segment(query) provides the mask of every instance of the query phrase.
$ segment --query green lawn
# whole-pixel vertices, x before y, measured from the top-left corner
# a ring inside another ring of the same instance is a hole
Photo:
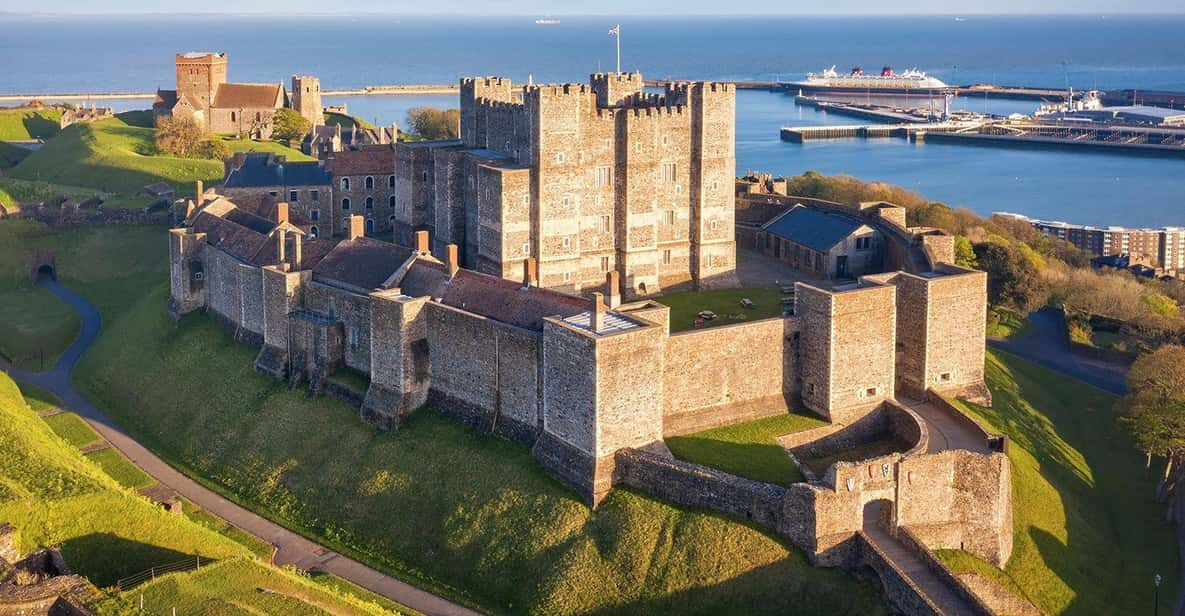
[[[750,320],[762,319],[781,315],[782,309],[780,301],[781,295],[779,287],[763,287],[765,288],[725,289],[709,291],[674,293],[655,298],[659,302],[670,307],[670,330],[674,332],[692,329],[700,311],[709,310],[716,314],[717,318],[704,322],[707,327],[732,324]],[[743,308],[740,302],[745,298],[750,299],[754,303],[754,308]]]
[[[36,413],[60,406],[60,402],[54,394],[40,387],[27,383],[19,384],[19,388],[27,405]]]
[[[11,204],[34,204],[54,199],[60,196],[67,196],[72,202],[80,202],[92,198],[99,192],[94,189],[53,184],[42,181],[33,181],[7,177],[0,177],[0,203]]]
[[[1145,470],[1142,458],[1116,420],[1112,395],[1004,353],[990,352],[987,361],[987,380],[995,401],[991,409],[963,403],[970,413],[993,430],[1010,436],[1014,509],[1014,552],[1004,572],[1029,600],[1051,614],[1143,614],[1152,612],[1152,576],[1159,572],[1166,580],[1161,592],[1165,612],[1176,592],[1180,566],[1173,529],[1163,522],[1163,508],[1153,501],[1157,469]],[[975,570],[962,559],[947,561],[959,568]]]
[[[760,419],[688,435],[666,438],[665,442],[673,454],[680,459],[725,471],[746,478],[784,486],[803,481],[803,475],[790,459],[786,451],[777,441],[777,437],[824,425],[824,421],[806,415],[790,414]]]
[[[76,380],[82,389],[136,437],[178,467],[232,499],[380,569],[497,613],[690,612],[877,614],[885,611],[872,588],[840,570],[812,568],[800,551],[750,525],[715,514],[687,510],[626,490],[614,490],[596,513],[535,464],[527,448],[495,437],[477,433],[428,411],[418,412],[396,433],[380,433],[357,420],[357,410],[327,398],[312,399],[250,369],[256,350],[236,344],[209,319],[195,314],[175,324],[162,312],[168,289],[163,279],[136,307],[109,323],[95,349],[85,357]]]
[[[19,368],[37,371],[51,368],[59,354],[67,348],[78,335],[81,325],[76,313],[67,305],[50,292],[40,287],[0,290],[0,358],[6,358]]]
[[[156,483],[154,479],[132,463],[114,448],[107,448],[85,454],[87,458],[98,466],[119,484],[124,487],[136,490],[150,486]]]
[[[223,176],[222,161],[182,158],[155,154],[153,142],[153,129],[132,125],[119,118],[70,126],[7,173],[10,177],[92,188],[132,196],[146,185],[160,181],[170,182],[179,193],[191,189],[194,180],[201,180],[210,185],[220,182]],[[233,150],[253,149],[286,153],[291,160],[308,160],[301,152],[277,144],[227,139]]]
[[[182,499],[182,509],[186,517],[195,522],[235,541],[245,546],[257,557],[269,562],[275,549],[272,545],[236,527],[199,507],[190,501]]]
[[[139,607],[142,596],[145,613],[153,614],[170,614],[174,607],[177,614],[280,614],[295,616],[319,616],[331,614],[340,616],[398,614],[383,606],[333,588],[320,585],[305,577],[286,573],[251,560],[240,558],[221,562],[190,572],[170,575],[133,589],[124,595],[124,605]],[[133,609],[118,609],[113,601],[101,613],[144,613]]]
[[[363,588],[335,575],[325,573],[313,574],[311,579],[317,584],[333,591],[355,597],[362,601],[376,604],[392,612],[412,616],[420,616],[419,612]]]
[[[45,418],[44,419],[54,433],[61,437],[76,448],[82,448],[100,441],[100,437],[83,419],[71,412],[62,412]]]
[[[341,125],[343,129],[358,126],[365,128],[375,128],[372,124],[361,118],[349,115],[337,113],[324,113],[325,126],[330,126]]]
[[[1022,337],[1027,334],[1029,325],[1027,318],[1023,317],[1017,312],[1007,308],[999,307],[992,307],[989,312],[986,334],[990,337],[1003,338]]]
[[[20,146],[0,141],[0,169],[5,169],[13,167],[29,155],[31,151]],[[0,202],[8,203],[7,202],[0,198]]]
[[[6,110],[0,107],[0,141],[19,141],[37,139],[49,139],[58,133],[62,113],[60,109],[50,108],[35,110],[28,109],[18,110]]]

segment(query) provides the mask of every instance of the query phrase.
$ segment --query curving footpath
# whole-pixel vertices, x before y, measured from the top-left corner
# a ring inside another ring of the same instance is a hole
[[[128,434],[73,387],[72,374],[80,358],[97,338],[102,325],[99,313],[86,299],[56,282],[43,280],[41,284],[77,311],[82,322],[81,333],[50,370],[38,373],[6,368],[15,380],[36,385],[53,392],[60,400],[62,407],[79,415],[116,449],[164,486],[171,489],[211,513],[276,547],[272,562],[277,565],[293,565],[305,570],[315,569],[335,575],[410,608],[430,616],[468,616],[480,613],[408,584],[322,546],[234,503],[204,487],[170,466]]]

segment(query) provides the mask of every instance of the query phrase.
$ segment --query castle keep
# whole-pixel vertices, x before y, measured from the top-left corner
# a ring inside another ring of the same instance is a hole
[[[458,245],[464,267],[501,277],[517,279],[524,258],[537,259],[539,286],[575,292],[602,285],[608,272],[617,272],[628,298],[672,290],[729,285],[734,268],[733,205],[735,87],[731,84],[705,82],[670,84],[661,95],[646,93],[640,73],[597,73],[585,84],[513,86],[509,78],[469,78],[460,80],[461,140],[440,142],[399,142],[396,147],[397,194],[394,224],[395,242],[410,246],[415,230],[430,230],[438,255],[448,243]]]

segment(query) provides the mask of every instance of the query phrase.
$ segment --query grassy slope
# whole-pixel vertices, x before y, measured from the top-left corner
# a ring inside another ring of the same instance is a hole
[[[677,458],[719,469],[742,477],[785,486],[805,480],[800,471],[790,460],[786,452],[776,439],[780,436],[823,425],[824,421],[804,415],[791,414],[761,419],[687,435],[667,438],[665,443]]]
[[[363,128],[375,128],[372,124],[364,119],[354,116],[336,113],[325,113],[324,116],[325,125],[330,126],[340,125],[344,128],[351,128],[355,126],[360,126]]]
[[[78,334],[81,325],[76,313],[50,292],[42,288],[19,288],[0,292],[0,356],[9,358],[18,368],[33,370],[47,369],[52,366],[58,355],[68,347]]]
[[[778,287],[743,289],[726,289],[698,292],[673,293],[656,298],[656,300],[670,307],[670,330],[674,332],[692,329],[698,313],[704,310],[711,310],[717,315],[716,319],[704,323],[706,327],[732,324],[746,320],[762,319],[781,315],[780,291]],[[740,304],[741,298],[749,298],[754,304],[753,308],[743,308]]]
[[[35,139],[47,139],[59,133],[59,123],[61,116],[61,110],[52,108],[38,110],[0,111],[0,141],[19,141]]]
[[[14,166],[30,155],[31,151],[22,147],[0,141],[0,169],[6,169]],[[0,198],[0,203],[7,203],[6,199]]]
[[[76,571],[103,587],[121,577],[195,552],[209,558],[224,558],[244,554],[246,550],[210,531],[171,516],[158,507],[129,494],[57,436],[28,408],[15,384],[0,373],[0,519],[16,526],[22,550],[59,544],[68,563]]]
[[[30,180],[41,180],[62,184],[87,187],[130,195],[139,191],[143,186],[163,180],[171,183],[179,191],[188,189],[196,179],[211,184],[219,182],[224,174],[221,161],[180,158],[154,154],[153,129],[131,125],[118,117],[97,122],[70,126],[10,171],[9,176]],[[308,160],[301,152],[272,143],[263,143],[244,140],[227,140],[233,149],[252,149],[286,153],[291,160]]]
[[[357,411],[325,398],[312,400],[250,370],[255,351],[235,344],[208,319],[196,314],[175,325],[162,312],[168,286],[162,284],[127,315],[114,321],[80,368],[79,385],[126,428],[167,459],[236,500],[383,569],[450,592],[500,612],[558,613],[636,611],[865,614],[883,611],[871,589],[839,571],[810,568],[802,554],[757,529],[716,515],[687,511],[623,490],[616,490],[595,514],[535,465],[525,447],[473,432],[427,411],[416,414],[398,433],[379,433],[357,421]]]
[[[995,430],[1010,435],[1014,508],[1014,552],[1004,571],[1026,596],[1045,611],[1058,614],[1151,613],[1153,573],[1164,575],[1163,597],[1174,597],[1180,564],[1172,528],[1163,523],[1162,508],[1153,501],[1155,471],[1146,471],[1128,436],[1116,422],[1111,395],[1009,355],[995,352],[988,355],[987,378],[995,401],[992,409],[965,404],[971,413]],[[955,567],[975,568],[955,561]]]
[[[132,463],[119,452],[113,448],[106,448],[85,455],[90,461],[94,463],[121,486],[135,490],[150,486],[156,483],[154,479]]]
[[[28,407],[36,413],[56,407],[60,406],[60,402],[56,396],[50,392],[40,387],[28,383],[19,385],[19,387]]]
[[[80,448],[97,443],[101,438],[83,419],[71,412],[62,412],[58,414],[43,418],[52,431],[73,447]]]

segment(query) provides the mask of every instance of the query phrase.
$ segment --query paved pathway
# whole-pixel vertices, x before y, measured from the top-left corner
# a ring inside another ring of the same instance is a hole
[[[78,312],[82,321],[81,331],[77,339],[49,371],[37,373],[8,369],[14,379],[43,387],[58,396],[64,408],[74,412],[84,419],[105,439],[134,463],[158,481],[213,514],[276,547],[272,562],[278,565],[291,564],[303,569],[315,569],[336,575],[408,607],[431,616],[475,615],[479,613],[403,582],[317,544],[228,500],[197,483],[173,468],[134,439],[72,387],[72,373],[79,359],[96,339],[101,327],[101,317],[92,305],[79,295],[55,282],[47,281],[41,283]]]
[[[932,572],[921,559],[877,524],[866,522],[863,530],[865,534],[907,578],[917,586],[927,598],[946,616],[959,616],[970,615],[975,613],[967,603],[957,595]]]
[[[935,453],[952,449],[962,449],[979,453],[991,453],[987,443],[982,437],[982,434],[955,419],[949,414],[931,402],[903,401],[902,402],[915,412],[926,422],[929,433],[929,442],[927,453]]]
[[[1058,310],[1045,308],[1029,315],[1029,329],[1022,337],[1006,339],[989,338],[987,345],[1016,355],[1048,368],[1121,396],[1126,393],[1126,367],[1106,362],[1078,357],[1072,353],[1065,332],[1064,318]]]

